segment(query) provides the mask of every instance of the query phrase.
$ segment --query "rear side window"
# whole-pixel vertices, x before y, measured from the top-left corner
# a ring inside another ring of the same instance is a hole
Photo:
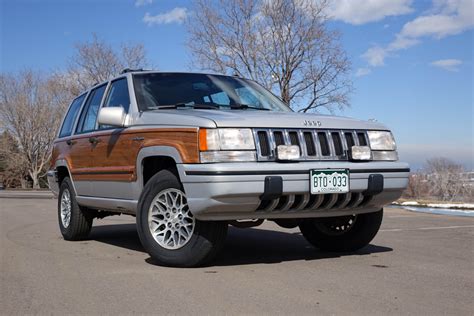
[[[84,100],[85,96],[85,94],[80,96],[73,101],[65,118],[61,129],[59,135],[59,137],[66,137],[71,135],[74,123],[80,108]]]
[[[93,131],[95,128],[96,121],[101,102],[106,88],[106,84],[102,86],[97,88],[91,91],[83,111],[82,111],[80,120],[78,125],[77,132],[82,133]]]
[[[127,82],[127,78],[123,78],[112,82],[109,94],[108,95],[105,104],[106,107],[123,107],[126,113],[128,113],[130,105],[130,100]]]

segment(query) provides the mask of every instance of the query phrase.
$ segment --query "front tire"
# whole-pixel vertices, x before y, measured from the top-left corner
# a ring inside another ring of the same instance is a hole
[[[335,252],[352,251],[358,250],[369,244],[376,235],[381,225],[383,216],[383,208],[377,212],[348,216],[310,219],[306,219],[301,222],[299,226],[300,230],[305,238],[309,242],[315,247],[325,251]]]
[[[212,260],[223,245],[227,232],[227,222],[200,221],[195,219],[187,204],[186,196],[180,182],[175,174],[168,170],[162,170],[152,177],[146,184],[139,201],[137,219],[137,229],[141,243],[154,261],[161,265],[179,267],[193,267],[202,265]]]
[[[58,200],[58,218],[60,231],[64,239],[72,241],[85,239],[89,234],[91,230],[93,221],[93,217],[89,214],[87,209],[78,205],[75,196],[74,190],[70,179],[67,176],[62,182],[60,188]]]

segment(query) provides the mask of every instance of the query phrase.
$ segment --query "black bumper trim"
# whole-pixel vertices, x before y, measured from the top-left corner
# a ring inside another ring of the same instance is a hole
[[[281,197],[283,192],[283,181],[282,177],[278,176],[267,176],[266,178],[265,176],[264,187],[264,192],[260,197],[261,200],[273,200]]]
[[[383,175],[379,174],[370,174],[368,180],[368,187],[366,191],[364,191],[364,195],[369,196],[373,196],[379,194],[383,192],[384,186],[384,179]]]
[[[270,171],[187,171],[185,175],[196,176],[225,176],[254,175],[288,175],[309,174],[309,170],[272,170]],[[399,168],[397,169],[350,169],[350,173],[354,174],[363,173],[370,173],[368,174],[377,173],[403,173],[410,172],[410,168]]]

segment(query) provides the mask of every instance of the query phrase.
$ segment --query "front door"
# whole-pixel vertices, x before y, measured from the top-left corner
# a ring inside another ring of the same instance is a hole
[[[95,134],[91,157],[96,173],[92,184],[94,195],[107,198],[128,199],[133,199],[133,193],[131,187],[135,177],[135,164],[136,156],[140,148],[140,142],[134,141],[132,133],[127,133],[125,128],[116,128],[109,126],[98,126],[98,130]],[[111,82],[103,107],[123,107],[127,114],[130,106],[130,100],[128,86],[126,78],[121,78]]]

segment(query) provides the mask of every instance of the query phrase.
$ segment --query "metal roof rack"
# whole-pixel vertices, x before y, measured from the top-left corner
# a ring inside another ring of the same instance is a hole
[[[133,72],[138,72],[145,71],[145,70],[141,68],[137,69],[126,68],[124,69],[119,73],[122,74]]]

